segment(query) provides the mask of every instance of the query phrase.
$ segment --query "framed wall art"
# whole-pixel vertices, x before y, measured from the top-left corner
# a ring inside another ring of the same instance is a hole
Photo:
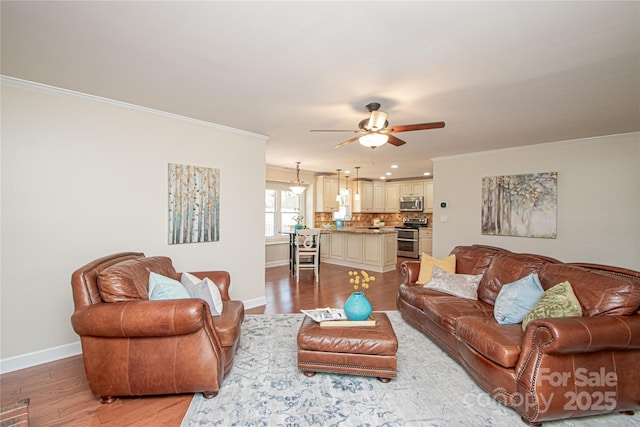
[[[211,242],[219,240],[219,170],[214,168],[168,163],[169,223],[168,243],[173,244]]]
[[[557,235],[557,172],[546,172],[530,174],[486,177],[482,178],[482,235],[512,236],[555,239]]]

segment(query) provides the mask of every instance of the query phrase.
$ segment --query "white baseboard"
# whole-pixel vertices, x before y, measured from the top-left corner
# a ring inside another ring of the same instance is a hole
[[[244,305],[245,305],[245,309],[248,309],[266,305],[266,297],[261,297],[248,300],[243,301]]]
[[[38,351],[8,358],[0,360],[0,374],[11,372],[66,358],[80,354],[82,354],[81,343],[78,341],[76,342]],[[266,297],[260,297],[244,301],[245,308],[255,308],[266,304]]]
[[[268,268],[276,267],[281,266],[287,265],[289,264],[289,260],[287,259],[283,260],[272,261],[265,263],[265,267]]]
[[[8,358],[0,360],[0,374],[11,372],[58,360],[77,355],[82,353],[80,341],[76,342],[38,351]]]

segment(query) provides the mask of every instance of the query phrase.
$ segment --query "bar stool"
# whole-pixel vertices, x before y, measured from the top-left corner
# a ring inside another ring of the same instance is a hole
[[[300,270],[309,269],[314,269],[315,281],[319,281],[319,261],[320,255],[319,251],[320,235],[320,229],[301,229],[296,231],[295,242],[295,254],[296,276],[296,282],[299,284]]]

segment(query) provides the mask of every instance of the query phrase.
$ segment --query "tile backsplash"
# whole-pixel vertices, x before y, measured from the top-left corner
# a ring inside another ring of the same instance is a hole
[[[406,212],[404,213],[355,213],[350,220],[344,221],[344,226],[349,227],[372,226],[375,219],[377,219],[385,223],[385,226],[401,226],[403,223],[403,219],[407,217],[412,218],[428,218],[429,227],[432,222],[432,213],[422,213]],[[324,223],[334,223],[332,213],[317,212],[315,215],[314,228],[321,228]]]

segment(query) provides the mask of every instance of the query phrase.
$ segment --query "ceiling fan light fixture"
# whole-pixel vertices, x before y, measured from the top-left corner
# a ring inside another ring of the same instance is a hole
[[[367,128],[371,130],[377,130],[384,129],[385,127],[387,117],[387,113],[379,111],[372,111],[368,123]]]
[[[379,133],[369,133],[364,135],[359,138],[359,141],[363,146],[371,148],[375,148],[385,144],[388,140],[388,135],[383,134]]]

